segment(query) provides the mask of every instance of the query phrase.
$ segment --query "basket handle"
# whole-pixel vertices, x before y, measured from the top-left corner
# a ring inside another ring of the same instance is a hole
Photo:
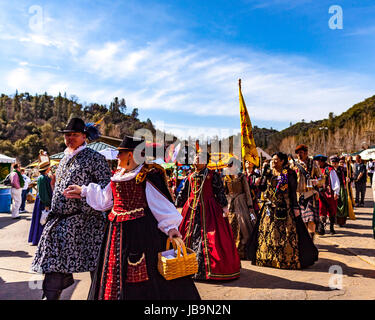
[[[177,247],[177,258],[179,258],[187,256],[187,253],[185,245],[183,241],[183,240],[178,237],[175,237],[171,239],[174,241],[171,241],[170,238],[167,239],[166,250],[169,250],[171,242],[174,249]],[[182,248],[182,253],[184,254],[181,254],[181,250]]]
[[[177,257],[179,257],[181,253],[180,252],[180,247],[176,241],[171,241],[169,237],[168,237],[166,245],[166,250],[169,250],[170,249],[170,245],[171,243],[174,250],[178,249],[177,250]],[[174,237],[173,239],[175,239]]]
[[[173,238],[175,241],[179,243],[181,248],[182,248],[183,256],[185,257],[187,256],[187,252],[186,247],[183,240],[181,238],[177,237]]]

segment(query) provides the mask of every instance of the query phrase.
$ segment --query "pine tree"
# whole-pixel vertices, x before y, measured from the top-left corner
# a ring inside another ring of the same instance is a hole
[[[78,102],[78,98],[74,95],[69,99],[59,93],[57,97],[49,96],[46,92],[41,95],[30,96],[27,92],[19,94],[17,90],[15,96],[9,97],[3,94],[0,98],[0,147],[0,153],[4,153],[10,156],[17,156],[21,161],[21,165],[27,165],[30,161],[34,161],[40,149],[47,149],[50,154],[60,152],[64,147],[63,136],[56,133],[56,130],[66,124],[69,118],[74,115],[82,118],[87,122],[95,122],[101,119],[105,119],[101,122],[101,132],[106,135],[110,135],[116,137],[122,137],[124,133],[131,135],[139,128],[145,128],[155,132],[155,129],[150,119],[145,122],[141,122],[138,118],[138,109],[134,108],[131,113],[127,114],[125,100],[116,98],[111,102],[111,112],[106,105],[94,103],[84,106]]]
[[[18,90],[17,89],[14,97],[12,101],[13,102],[12,105],[14,112],[18,113],[19,111],[20,113],[21,106],[20,108],[20,103],[19,98],[20,98],[18,94]]]
[[[54,113],[56,117],[58,122],[60,123],[62,119],[63,115],[62,110],[62,97],[60,91],[59,94],[57,98],[55,100],[55,104]]]
[[[126,114],[127,108],[125,101],[125,100],[123,97],[120,102],[119,109],[121,113]]]

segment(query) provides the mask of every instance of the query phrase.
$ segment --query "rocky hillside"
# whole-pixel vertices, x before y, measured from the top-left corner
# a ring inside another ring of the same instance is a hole
[[[294,154],[295,147],[299,144],[303,143],[309,146],[310,154],[316,154],[321,153],[329,155],[347,153],[352,153],[366,148],[371,145],[375,145],[375,95],[353,106],[345,112],[338,116],[330,113],[328,119],[307,123],[300,122],[288,128],[269,136],[268,146],[266,150],[271,153],[278,150],[288,153]]]
[[[0,153],[13,157],[17,157],[22,165],[27,165],[37,157],[40,149],[46,150],[50,155],[62,151],[65,147],[62,133],[58,133],[58,129],[63,128],[71,117],[76,116],[80,117],[87,122],[95,122],[101,119],[100,128],[102,134],[115,137],[121,137],[126,134],[132,135],[135,130],[141,128],[145,128],[155,132],[155,129],[150,119],[141,122],[138,118],[138,109],[127,110],[125,99],[118,99],[116,96],[109,106],[95,103],[84,105],[78,102],[78,98],[74,96],[68,98],[60,94],[56,97],[46,94],[33,96],[28,93],[17,93],[11,96],[3,94],[0,97]]]

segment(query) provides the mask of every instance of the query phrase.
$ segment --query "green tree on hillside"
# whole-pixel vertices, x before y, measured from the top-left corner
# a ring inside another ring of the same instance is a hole
[[[57,97],[50,96],[47,92],[41,95],[36,94],[32,96],[28,93],[18,93],[18,91],[12,96],[2,94],[0,98],[0,152],[13,157],[18,157],[21,161],[22,165],[26,165],[31,161],[35,160],[40,149],[47,150],[50,155],[61,151],[64,147],[63,137],[57,130],[65,126],[70,117],[75,116],[81,117],[87,122],[96,122],[101,119],[103,119],[100,125],[101,130],[103,134],[120,137],[124,134],[133,134],[135,130],[142,128],[146,128],[155,133],[155,129],[150,119],[142,123],[138,118],[138,110],[136,107],[127,114],[127,107],[124,98],[120,99],[117,97],[111,102],[109,108],[105,105],[94,103],[87,105],[82,105],[76,96],[67,97],[66,93],[62,96],[60,92]]]

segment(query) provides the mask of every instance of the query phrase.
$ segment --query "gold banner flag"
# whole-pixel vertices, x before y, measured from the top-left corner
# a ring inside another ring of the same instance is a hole
[[[244,99],[243,98],[241,90],[241,79],[239,79],[239,92],[240,112],[241,134],[241,144],[242,158],[243,164],[247,160],[254,164],[255,166],[259,166],[259,156],[256,147],[253,135],[252,127],[249,115],[248,114]]]

